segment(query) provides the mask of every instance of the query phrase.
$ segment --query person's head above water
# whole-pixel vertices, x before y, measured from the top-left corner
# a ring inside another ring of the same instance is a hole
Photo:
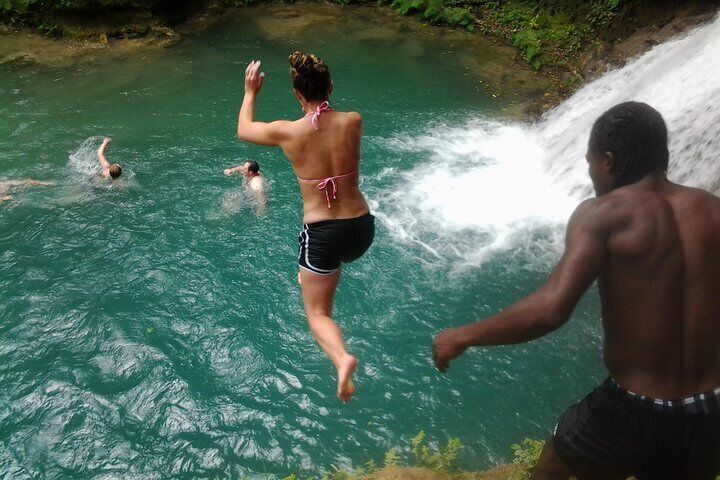
[[[244,166],[245,168],[246,174],[258,174],[260,169],[259,165],[257,161],[248,161],[250,162],[245,162]]]
[[[121,176],[122,172],[122,167],[118,164],[113,164],[108,168],[108,172],[111,178],[116,179]]]
[[[332,83],[329,69],[325,61],[312,54],[297,51],[289,56],[290,68],[290,76],[293,84],[293,88],[301,101],[312,102],[322,102],[328,100],[332,91]]]
[[[602,195],[616,188],[634,183],[651,173],[665,173],[668,167],[669,154],[667,145],[668,137],[666,126],[661,114],[647,104],[636,102],[625,102],[612,107],[596,120],[591,131],[587,155],[590,175],[597,194]]]

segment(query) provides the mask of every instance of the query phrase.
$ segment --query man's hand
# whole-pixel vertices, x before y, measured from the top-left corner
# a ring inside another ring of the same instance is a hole
[[[265,74],[259,71],[261,65],[261,61],[252,61],[246,69],[245,76],[245,92],[248,93],[256,94],[260,91]]]
[[[224,174],[227,176],[229,176],[233,173],[234,169],[230,168],[224,170]]]
[[[467,349],[463,345],[460,338],[458,329],[452,328],[448,328],[439,333],[435,338],[432,346],[433,354],[433,359],[438,369],[442,372],[446,372],[449,367],[450,361],[460,356]]]

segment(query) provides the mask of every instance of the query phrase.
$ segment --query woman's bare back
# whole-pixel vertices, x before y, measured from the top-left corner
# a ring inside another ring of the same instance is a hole
[[[360,141],[362,134],[362,117],[356,112],[338,112],[327,110],[315,117],[315,125],[311,116],[307,116],[292,123],[292,132],[287,141],[281,147],[292,165],[300,186],[304,207],[304,224],[331,219],[354,218],[363,215],[370,210],[359,188]]]

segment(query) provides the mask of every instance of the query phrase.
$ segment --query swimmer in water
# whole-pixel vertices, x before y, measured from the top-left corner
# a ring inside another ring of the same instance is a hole
[[[13,199],[12,195],[7,194],[8,191],[13,188],[25,186],[50,186],[54,184],[51,182],[47,182],[39,181],[31,179],[22,179],[20,180],[12,180],[0,181],[0,203],[4,203],[5,201],[9,201]]]
[[[263,193],[263,178],[259,171],[260,168],[258,162],[254,161],[249,161],[241,165],[223,170],[224,174],[228,176],[232,175],[234,173],[239,173],[243,175],[246,180],[247,186],[253,191]]]
[[[106,137],[103,141],[97,152],[98,158],[99,163],[102,169],[101,175],[103,178],[107,178],[116,179],[120,177],[122,173],[122,167],[118,164],[110,164],[107,160],[105,156],[105,151],[108,145],[113,139]]]
[[[305,115],[294,121],[259,122],[254,120],[255,101],[262,86],[264,75],[260,70],[260,62],[252,61],[245,71],[245,93],[238,121],[238,136],[240,140],[265,146],[280,146],[291,164],[298,181],[303,201],[303,227],[299,236],[299,253],[298,258],[303,301],[310,330],[318,343],[332,361],[337,371],[337,397],[346,403],[356,391],[352,378],[357,366],[357,359],[347,351],[341,331],[333,319],[334,295],[340,279],[341,264],[360,258],[372,244],[375,230],[373,216],[359,187],[360,143],[362,135],[362,118],[359,113],[335,111],[330,107],[329,100],[333,87],[327,63],[314,55],[295,51],[289,58],[293,91]]]

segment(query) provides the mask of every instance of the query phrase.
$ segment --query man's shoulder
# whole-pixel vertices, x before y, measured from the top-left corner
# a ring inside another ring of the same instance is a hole
[[[652,208],[655,203],[661,199],[659,193],[654,190],[638,184],[633,184],[617,188],[593,200],[595,201],[594,205],[598,213],[616,217],[636,213],[640,210]]]
[[[573,218],[579,218],[586,219],[590,218],[596,221],[609,216],[616,214],[618,210],[623,204],[622,198],[611,193],[609,194],[585,200],[578,205],[573,214]]]
[[[588,199],[579,204],[571,216],[568,223],[568,231],[584,231],[590,234],[598,236],[606,236],[611,234],[626,224],[631,215],[631,211],[623,200],[621,196],[607,194],[599,197]]]
[[[257,189],[261,189],[263,185],[263,178],[261,174],[259,174],[255,176],[248,182],[251,188],[257,190]]]
[[[720,206],[720,198],[709,191],[699,188],[676,184],[674,186],[678,194],[689,201],[707,204],[709,206]]]
[[[703,189],[679,185],[675,185],[673,192],[673,201],[675,208],[694,216],[699,216],[709,220],[713,220],[720,225],[720,198],[717,196]]]

